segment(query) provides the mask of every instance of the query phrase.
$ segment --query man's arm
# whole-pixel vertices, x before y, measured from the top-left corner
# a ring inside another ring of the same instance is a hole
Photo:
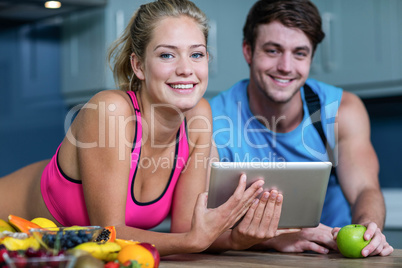
[[[375,222],[380,229],[383,229],[385,218],[385,206],[383,197],[380,188],[378,176],[379,172],[379,165],[378,160],[370,139],[370,124],[368,115],[364,106],[360,99],[356,96],[348,92],[344,92],[339,109],[337,120],[338,133],[337,137],[338,153],[338,161],[337,170],[338,178],[344,194],[351,206],[352,212],[352,223],[358,223]]]
[[[352,214],[352,222],[365,225],[368,228],[365,234],[365,240],[372,239],[371,243],[363,251],[363,256],[374,255],[387,255],[391,253],[392,249],[386,241],[385,237],[381,232],[384,226],[385,216],[385,208],[384,199],[380,187],[378,175],[379,173],[379,165],[378,160],[370,139],[370,123],[368,115],[363,103],[356,95],[344,91],[338,112],[337,123],[338,131],[337,135],[338,157],[338,162],[337,169],[338,179],[344,194],[351,206]]]

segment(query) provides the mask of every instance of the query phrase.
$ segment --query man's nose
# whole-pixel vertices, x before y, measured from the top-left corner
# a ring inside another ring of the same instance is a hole
[[[280,57],[278,61],[277,67],[278,71],[280,71],[284,73],[290,73],[291,71],[292,63],[292,59],[290,54],[288,53],[283,53]]]

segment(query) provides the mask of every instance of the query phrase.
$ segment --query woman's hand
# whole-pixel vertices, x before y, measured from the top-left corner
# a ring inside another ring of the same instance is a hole
[[[276,236],[283,202],[283,196],[273,189],[271,192],[263,192],[260,199],[256,199],[241,222],[233,229],[230,236],[233,249],[238,250],[246,249],[254,245],[262,242]]]
[[[213,209],[207,209],[207,193],[200,194],[197,200],[192,222],[192,228],[189,234],[189,239],[192,239],[195,253],[205,250],[223,233],[228,230],[245,215],[249,208],[258,204],[257,196],[262,193],[264,181],[263,180],[259,180],[253,183],[250,187],[246,189],[246,175],[242,174],[240,178],[239,183],[233,195],[223,204],[217,208]]]

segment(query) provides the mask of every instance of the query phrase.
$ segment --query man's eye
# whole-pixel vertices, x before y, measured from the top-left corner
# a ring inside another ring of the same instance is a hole
[[[296,52],[296,54],[295,54],[297,58],[306,58],[308,56],[306,52]]]
[[[275,49],[267,49],[266,52],[268,54],[275,55],[279,53],[279,51]]]

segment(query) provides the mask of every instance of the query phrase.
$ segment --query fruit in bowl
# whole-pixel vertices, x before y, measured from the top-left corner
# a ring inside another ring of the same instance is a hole
[[[121,249],[117,256],[117,260],[118,260],[120,264],[124,264],[130,261],[135,261],[142,267],[149,267],[158,268],[160,261],[160,255],[155,246],[151,244],[139,242],[139,243],[128,244]]]
[[[25,251],[9,251],[2,255],[8,267],[10,268],[19,267],[17,268],[46,267],[71,268],[73,268],[77,257],[67,254],[63,251],[59,251],[57,255],[53,255],[48,251],[42,249],[36,250],[30,248],[24,252]]]
[[[74,226],[72,227],[63,227],[41,228],[30,229],[29,231],[32,236],[35,237],[42,246],[47,249],[66,250],[74,247],[80,244],[95,240],[101,232],[102,232],[103,228],[99,226]]]

